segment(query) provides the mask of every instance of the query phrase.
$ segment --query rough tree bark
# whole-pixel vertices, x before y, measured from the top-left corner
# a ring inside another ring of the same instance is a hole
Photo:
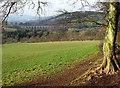
[[[103,50],[104,58],[103,63],[102,63],[100,68],[101,70],[101,72],[103,72],[107,74],[109,74],[107,73],[113,74],[118,70],[120,70],[120,66],[117,58],[115,52],[115,47],[116,39],[118,28],[118,23],[119,19],[118,21],[119,15],[119,11],[118,6],[119,8],[119,3],[117,2],[110,2],[109,7],[109,13],[108,24],[106,33],[105,40],[103,46]]]

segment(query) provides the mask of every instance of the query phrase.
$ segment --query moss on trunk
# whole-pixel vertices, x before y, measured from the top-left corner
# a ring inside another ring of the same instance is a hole
[[[110,2],[109,11],[109,16],[107,29],[105,39],[103,46],[104,59],[102,64],[101,67],[101,71],[103,71],[107,74],[110,73],[114,74],[114,72],[120,69],[120,67],[117,57],[116,59],[115,49],[115,45],[117,33],[118,27],[118,20],[119,16],[118,9],[119,11],[118,6],[120,5],[116,2]]]

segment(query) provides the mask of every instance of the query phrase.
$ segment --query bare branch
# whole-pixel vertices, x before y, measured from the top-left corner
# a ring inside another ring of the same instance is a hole
[[[11,2],[11,5],[8,12],[2,21],[2,25],[6,19],[10,13],[10,12],[12,8],[15,4],[17,2]]]

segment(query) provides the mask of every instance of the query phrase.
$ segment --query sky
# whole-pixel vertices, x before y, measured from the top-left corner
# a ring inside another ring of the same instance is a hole
[[[45,17],[49,16],[53,16],[59,14],[61,14],[56,11],[60,10],[63,10],[64,9],[68,11],[80,11],[81,5],[81,3],[79,2],[74,5],[73,4],[72,5],[73,1],[77,1],[75,0],[44,0],[42,1],[47,1],[51,3],[47,6],[43,8],[45,9],[43,13],[43,14],[40,15]],[[34,9],[28,9],[28,7],[27,5],[24,9],[24,11],[23,15],[37,16],[36,12],[36,8]],[[96,0],[86,0],[91,4],[95,4]],[[85,8],[85,9],[90,10],[95,10],[90,8]],[[37,2],[37,0],[34,0],[34,2]]]

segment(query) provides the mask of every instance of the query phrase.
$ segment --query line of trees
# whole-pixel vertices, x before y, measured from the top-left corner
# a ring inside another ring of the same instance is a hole
[[[105,31],[103,32],[100,31],[100,28],[93,28],[83,29],[85,28],[81,29],[76,29],[70,28],[67,30],[60,29],[51,31],[43,30],[24,30],[8,31],[10,32],[5,31],[3,34],[2,41],[3,39],[3,43],[7,43],[20,42],[42,42],[57,41],[69,41],[82,40],[80,41],[87,40],[102,40],[104,39]]]

